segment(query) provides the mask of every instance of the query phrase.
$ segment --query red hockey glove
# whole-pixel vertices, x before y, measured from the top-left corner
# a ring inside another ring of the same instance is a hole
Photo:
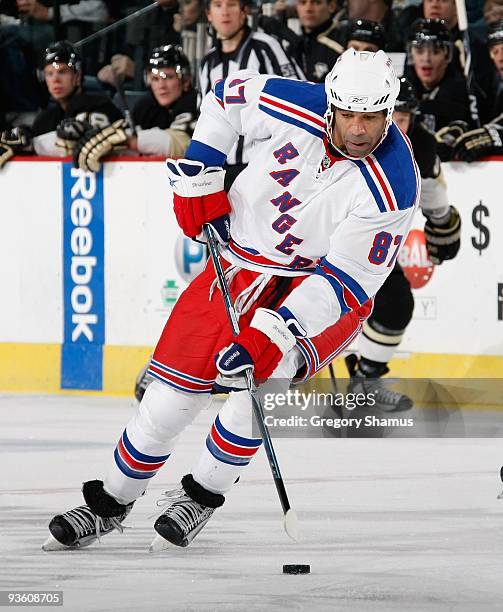
[[[174,193],[174,211],[179,225],[187,237],[194,238],[200,236],[204,223],[210,223],[214,229],[220,242],[224,244],[228,243],[230,239],[230,226],[228,214],[231,210],[230,203],[224,190],[224,181],[225,171],[220,168],[205,168],[202,162],[183,159],[179,160],[167,159],[167,165],[170,182]]]
[[[258,308],[249,326],[241,331],[233,344],[223,349],[219,354],[216,361],[217,369],[224,378],[242,374],[246,369],[253,368],[255,378],[259,381],[265,381],[270,377],[284,355],[296,345],[296,336],[304,336],[305,332],[289,311],[283,309],[290,316],[288,321],[278,312],[263,308]]]

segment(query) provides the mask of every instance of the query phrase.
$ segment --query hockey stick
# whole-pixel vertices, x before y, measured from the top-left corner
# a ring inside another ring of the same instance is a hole
[[[265,450],[276,488],[284,512],[284,528],[289,537],[298,542],[299,535],[297,515],[291,508],[270,435],[264,420],[264,414],[262,406],[256,392],[256,386],[251,369],[246,369],[245,373],[247,388],[251,398],[254,415],[263,440]],[[225,305],[226,310],[234,335],[238,335],[240,330],[238,319],[232,300],[229,289],[219,257],[217,244],[212,227],[206,224],[204,230],[212,260]]]
[[[334,368],[331,362],[328,367],[329,369],[329,373],[333,390],[333,395],[336,396],[338,395],[338,388]],[[337,417],[342,418],[343,416],[342,408],[336,405],[333,408],[333,409],[337,416]]]
[[[133,136],[137,136],[137,132],[127,98],[125,92],[123,85],[123,78],[117,74],[116,70],[112,67],[113,78],[114,86],[119,96],[122,105],[126,123],[130,128],[132,132]]]
[[[462,34],[463,45],[465,53],[465,60],[463,68],[464,74],[466,81],[470,115],[472,120],[476,127],[481,126],[476,95],[474,78],[472,66],[471,50],[468,29],[468,24],[466,10],[465,0],[455,0],[458,20],[458,25],[459,29]]]
[[[134,12],[108,26],[105,27],[74,43],[77,48],[81,47],[95,39],[100,38],[119,27],[128,23],[149,12],[160,5],[156,2],[153,3]]]

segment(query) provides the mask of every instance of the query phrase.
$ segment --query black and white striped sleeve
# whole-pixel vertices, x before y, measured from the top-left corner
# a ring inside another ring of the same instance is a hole
[[[279,41],[267,34],[256,31],[253,35],[253,42],[252,47],[262,68],[259,72],[269,74],[275,74],[280,76],[302,80],[306,78],[298,65],[293,58],[288,57]]]

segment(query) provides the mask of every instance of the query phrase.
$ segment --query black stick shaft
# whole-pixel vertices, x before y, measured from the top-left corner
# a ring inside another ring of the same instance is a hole
[[[149,12],[158,6],[157,2],[152,3],[152,4],[142,8],[119,20],[76,42],[73,46],[81,47],[95,39],[100,38],[112,31],[124,25]]]
[[[291,508],[279,465],[268,429],[264,421],[264,414],[263,409],[259,400],[256,396],[256,385],[251,370],[245,372],[248,390],[250,394],[254,413],[263,441],[265,450],[279,498],[283,509],[285,515]],[[233,332],[235,336],[239,334],[239,324],[223,269],[219,257],[216,240],[212,229],[209,225],[205,225],[204,230],[207,240],[210,253],[224,301],[226,309]]]

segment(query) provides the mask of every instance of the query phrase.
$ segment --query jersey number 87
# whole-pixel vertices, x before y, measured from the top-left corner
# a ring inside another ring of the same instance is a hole
[[[394,265],[403,237],[402,235],[396,235],[394,239],[392,235],[384,231],[376,234],[374,238],[373,244],[368,256],[368,260],[375,265],[381,265],[386,261],[391,246],[394,245],[395,249],[390,260],[387,265],[388,268]]]

